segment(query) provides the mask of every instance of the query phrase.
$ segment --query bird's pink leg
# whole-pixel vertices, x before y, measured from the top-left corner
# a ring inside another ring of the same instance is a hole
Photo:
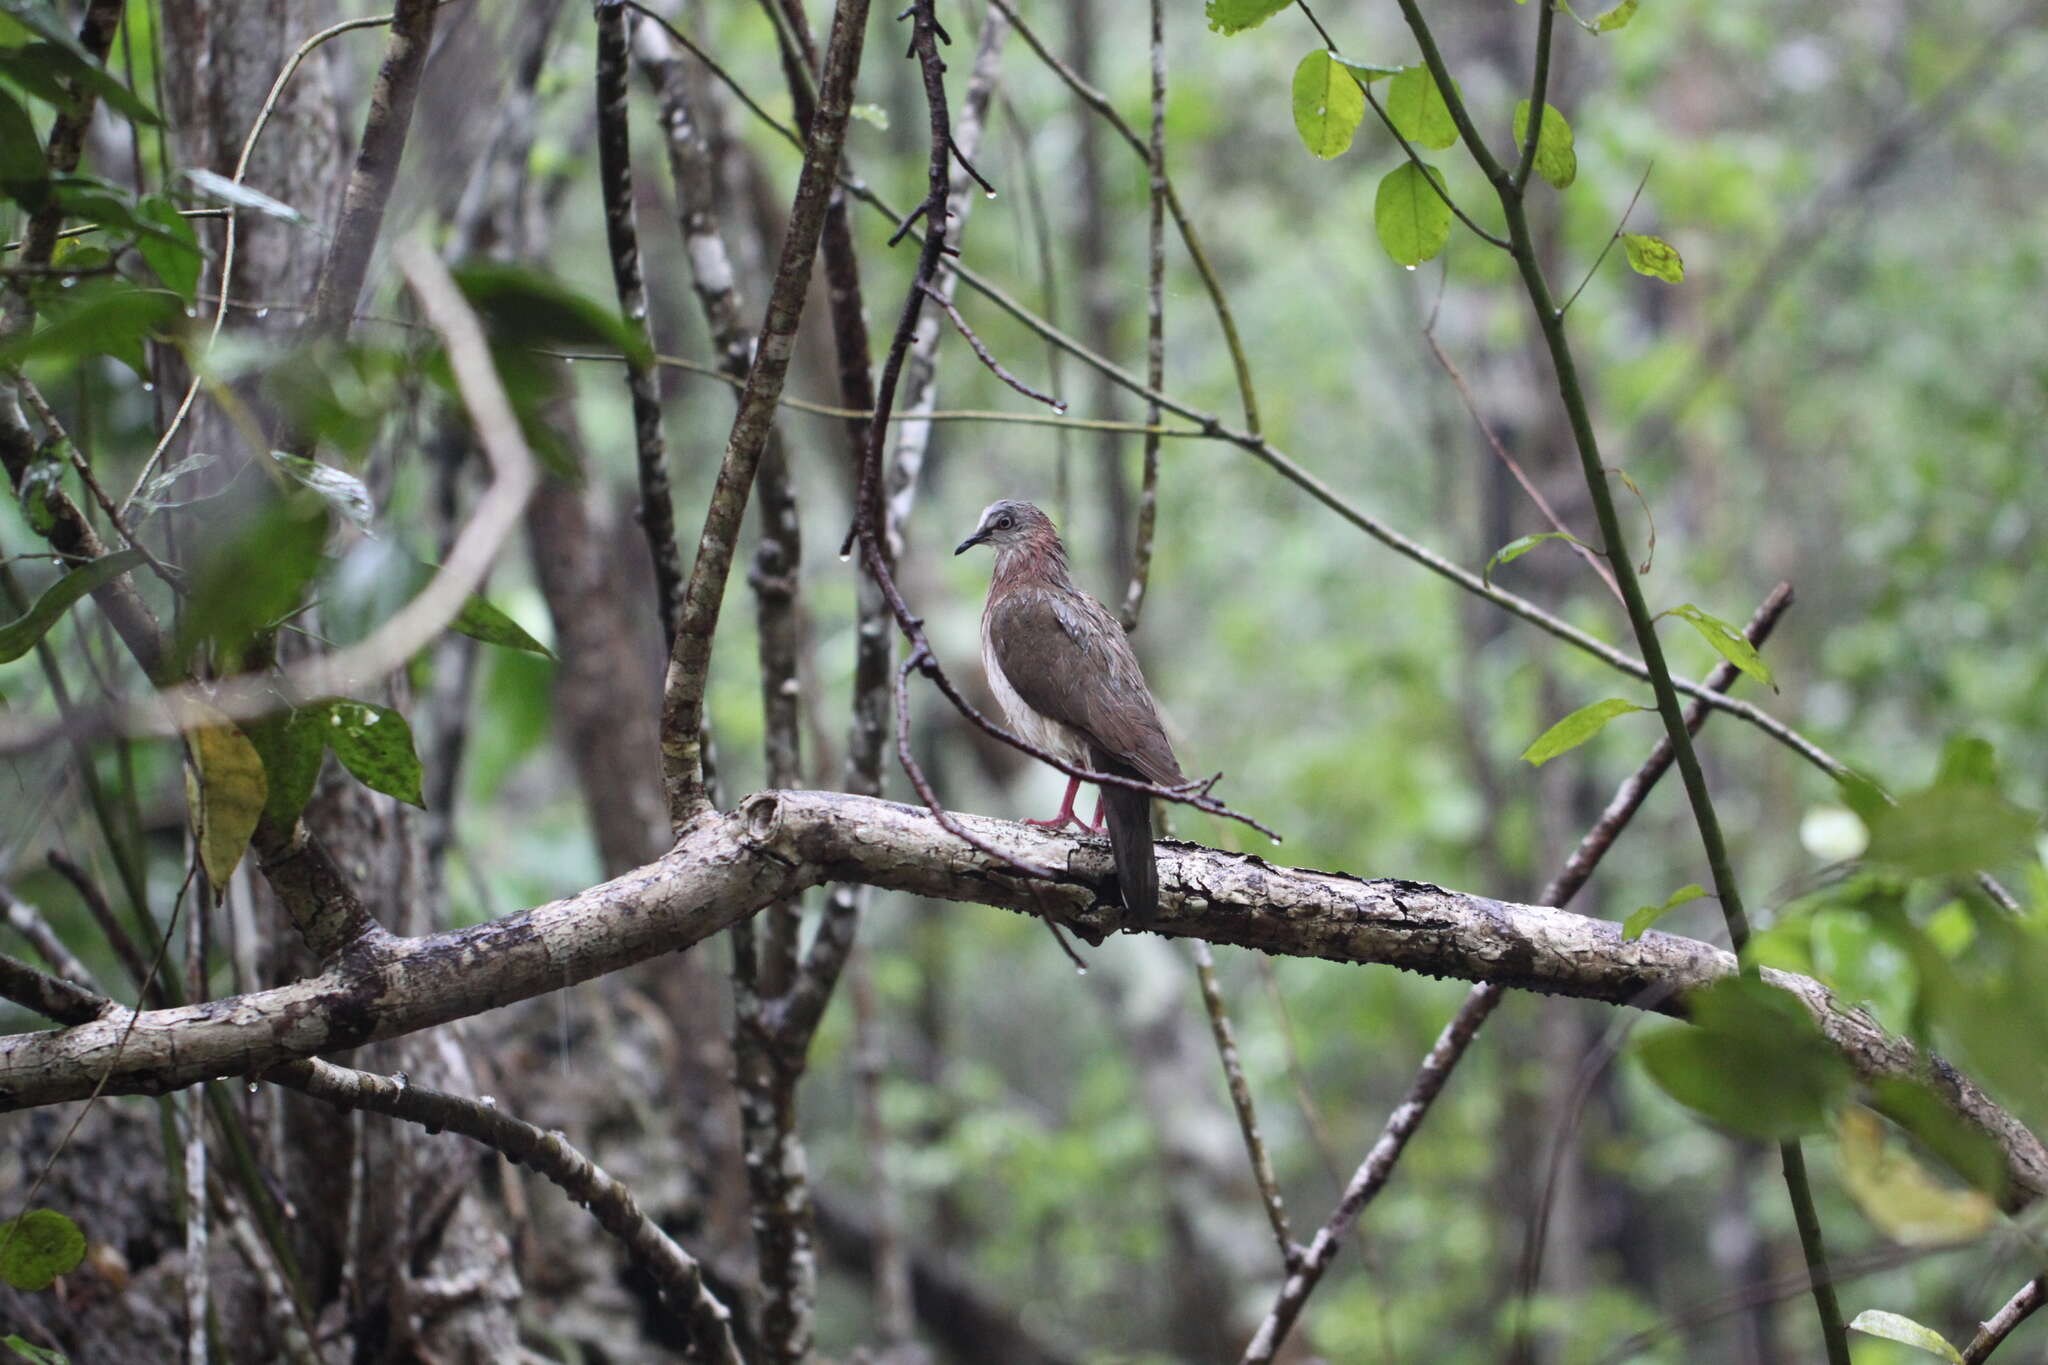
[[[1103,833],[1106,829],[1105,806],[1105,799],[1102,793],[1098,788],[1098,797],[1092,823],[1086,827],[1093,833]]]
[[[1070,777],[1060,810],[1055,817],[1048,819],[1030,819],[1023,822],[1031,826],[1055,830],[1062,829],[1069,824],[1080,824],[1078,817],[1074,814],[1073,805],[1079,786],[1079,779]]]

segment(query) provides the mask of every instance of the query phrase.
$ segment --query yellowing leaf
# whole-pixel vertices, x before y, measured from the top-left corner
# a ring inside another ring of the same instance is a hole
[[[1534,164],[1537,174],[1561,191],[1574,182],[1578,169],[1573,135],[1570,125],[1556,109],[1546,104],[1538,135]],[[1513,121],[1514,139],[1518,147],[1525,142],[1530,105],[1526,99],[1517,104]]]
[[[1906,1245],[1931,1245],[1969,1239],[1983,1232],[1996,1219],[1996,1208],[1990,1199],[1978,1190],[1952,1187],[1939,1181],[1907,1151],[1888,1142],[1884,1124],[1873,1112],[1859,1107],[1846,1109],[1837,1120],[1843,1183],[1866,1217],[1889,1238]]]
[[[1639,273],[1661,279],[1671,283],[1680,283],[1684,278],[1684,265],[1678,250],[1657,236],[1645,234],[1623,234],[1623,244],[1631,267]]]
[[[1938,1333],[1911,1319],[1901,1315],[1879,1310],[1864,1310],[1849,1325],[1850,1330],[1911,1346],[1938,1356],[1957,1365],[1965,1365],[1965,1359],[1956,1348]]]
[[[223,715],[219,721],[187,732],[187,751],[191,761],[187,771],[188,803],[203,868],[213,888],[224,888],[263,812],[268,790],[262,759],[253,743]]]
[[[1292,109],[1295,125],[1310,154],[1323,159],[1333,158],[1348,149],[1365,112],[1365,98],[1359,83],[1321,48],[1308,53],[1298,65],[1292,83]]]

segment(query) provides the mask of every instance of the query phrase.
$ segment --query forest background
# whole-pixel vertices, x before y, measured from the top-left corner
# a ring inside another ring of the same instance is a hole
[[[2048,799],[2048,655],[2042,648],[2047,225],[2048,5],[1626,4],[1606,15],[1482,0],[1430,7],[1424,21],[1475,129],[1515,171],[1538,37],[1547,125],[1526,147],[1527,253],[1564,303],[1578,398],[1562,389],[1486,172],[1464,151],[1406,5],[1163,7],[1077,3],[871,13],[835,203],[777,411],[717,629],[705,700],[721,808],[769,787],[870,790],[916,805],[890,703],[908,699],[907,747],[946,808],[1009,820],[1050,811],[1064,779],[974,727],[904,659],[932,658],[986,712],[976,633],[987,562],[950,553],[993,498],[1031,498],[1059,522],[1083,587],[1122,607],[1187,770],[1284,837],[1166,804],[1173,835],[1214,849],[1532,905],[1662,735],[1652,689],[1528,618],[1641,652],[1614,575],[1642,580],[1676,673],[1719,680],[1771,716],[1716,714],[1698,747],[1728,856],[1715,859],[1677,773],[1653,790],[1569,910],[1727,947],[1725,873],[1747,890],[1750,962],[1801,974],[1947,1056],[2035,1132],[2048,1109],[2038,808]],[[1846,1070],[1798,1013],[1674,1024],[1675,985],[1592,986],[1484,953],[1488,907],[1453,896],[1444,944],[1408,954],[1170,922],[1205,868],[1164,853],[1171,936],[1113,934],[1099,895],[1066,904],[1086,974],[1032,917],[1024,880],[928,824],[929,876],[813,857],[842,882],[769,910],[741,955],[709,940],[442,1027],[331,1054],[338,1063],[464,1096],[540,1129],[479,1148],[416,1112],[336,1118],[336,1074],[268,1069],[324,1042],[154,1083],[145,1050],[108,1094],[10,1116],[2,1216],[57,1212],[55,1287],[0,1287],[0,1318],[30,1358],[629,1360],[706,1357],[1084,1361],[1252,1358],[1560,1362],[1817,1360],[1865,1310],[1902,1314],[1982,1360],[1979,1327],[2042,1271],[2026,1141],[2001,1141]],[[664,615],[687,639],[704,510],[726,508],[735,391],[786,246],[813,99],[832,109],[830,14],[792,4],[628,8],[464,0],[379,16],[349,5],[0,4],[5,427],[4,586],[0,872],[18,956],[87,994],[9,976],[8,1032],[115,1019],[98,995],[162,1004],[284,986],[332,967],[356,906],[399,935],[481,926],[656,861],[689,806],[663,709]],[[287,723],[210,685],[377,639],[512,483],[460,339],[473,306],[541,471],[456,628]],[[928,188],[931,21],[944,25],[958,262],[1016,304],[932,277],[1019,392],[926,299],[897,407],[937,406],[880,443],[873,530],[931,651],[900,641],[849,528],[873,402],[925,229],[891,239]],[[1561,992],[1510,991],[1323,1249],[1313,1243],[1476,978]],[[630,1190],[644,1219],[603,1226],[549,1186],[551,1129]],[[1802,1150],[1839,1304],[1817,1322],[1785,1152]],[[191,676],[250,738],[117,703]],[[314,832],[347,892],[293,901],[298,831]],[[1863,1317],[1855,1361],[1918,1360],[1911,1325]],[[162,621],[157,660],[121,626],[121,582]],[[1734,636],[1782,582],[1794,591],[1758,654]],[[1555,723],[1609,697],[1632,704],[1568,729],[1554,758],[1523,760]],[[869,351],[849,364],[846,261],[857,263]],[[642,525],[671,497],[681,553],[671,571]],[[1015,828],[971,824],[1011,857],[1061,857]],[[312,716],[336,762],[263,735]],[[1610,478],[1589,484],[1573,417],[1596,429]],[[1634,553],[1608,562],[1599,501],[1612,501]],[[8,1096],[58,1051],[0,1061]],[[1604,929],[1574,950],[1619,963],[1633,950]],[[739,299],[719,313],[715,236]],[[1286,886],[1241,894],[1286,921]],[[1438,166],[1456,222],[1409,162]]]

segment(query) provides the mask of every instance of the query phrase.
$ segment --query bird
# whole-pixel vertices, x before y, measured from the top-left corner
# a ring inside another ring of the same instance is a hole
[[[984,509],[974,532],[956,547],[956,556],[984,543],[995,552],[991,584],[981,623],[982,660],[987,680],[1007,720],[1021,738],[1075,766],[1173,788],[1186,783],[1127,634],[1115,616],[1071,581],[1064,547],[1051,518],[1030,502],[1002,498]],[[1101,786],[1094,822],[1082,823],[1072,810],[1080,779],[1070,777],[1060,809],[1054,817],[1025,823],[1055,830],[1074,823],[1089,832],[1108,832],[1122,900],[1134,927],[1151,923],[1158,913],[1158,888],[1150,796],[1121,786]]]

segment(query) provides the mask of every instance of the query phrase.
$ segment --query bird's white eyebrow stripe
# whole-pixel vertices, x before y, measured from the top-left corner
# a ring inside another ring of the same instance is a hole
[[[986,525],[990,514],[1004,501],[1000,499],[987,505],[977,519],[977,529]]]

